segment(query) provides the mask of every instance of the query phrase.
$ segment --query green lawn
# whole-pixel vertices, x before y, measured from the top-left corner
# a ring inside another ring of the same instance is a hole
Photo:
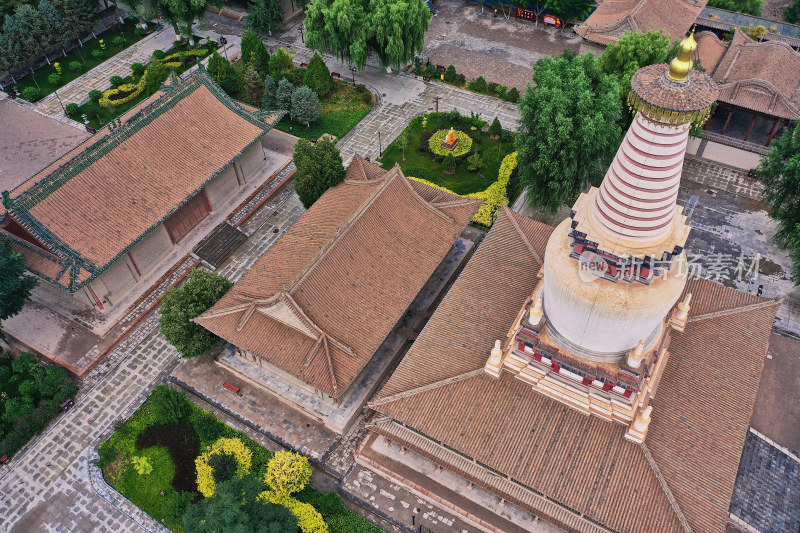
[[[184,532],[182,519],[177,519],[169,513],[170,502],[179,496],[175,489],[176,461],[182,459],[173,457],[165,446],[138,447],[146,433],[159,426],[152,403],[152,396],[124,423],[119,425],[109,440],[101,444],[99,465],[107,482],[133,503],[170,529],[178,533]],[[243,432],[227,426],[211,414],[184,399],[188,405],[185,409],[186,414],[178,423],[185,433],[190,433],[196,447],[199,441],[198,452],[192,451],[190,447],[180,445],[184,441],[166,426],[162,425],[165,429],[155,431],[157,439],[166,441],[178,439],[179,445],[171,444],[184,459],[188,456],[192,464],[196,456],[221,437],[240,439],[252,452],[251,473],[262,479],[273,453],[251,439]],[[321,512],[329,527],[330,533],[380,533],[380,529],[364,518],[343,507],[340,502],[331,506],[331,499],[339,501],[339,496],[334,492],[324,495],[310,486],[293,495],[300,501],[311,504]],[[131,459],[136,456],[148,457],[153,472],[146,475],[137,474]],[[202,497],[193,482],[192,489],[198,501]]]
[[[84,113],[88,116],[90,125],[97,129],[102,127],[109,122],[137,105],[150,96],[144,92],[139,97],[121,106],[113,106],[110,108],[105,108],[94,102],[88,100],[79,107],[79,111],[73,118],[78,121],[82,121],[81,117]],[[167,56],[176,52],[208,46],[204,45],[191,46],[187,40],[182,40],[165,53]],[[140,78],[132,73],[123,80],[123,84],[131,83],[136,84]],[[192,63],[176,69],[176,73],[181,74],[195,65]],[[209,45],[215,48],[217,45]],[[112,86],[109,85],[106,90]],[[70,102],[64,102],[65,105]]]
[[[337,80],[335,91],[321,99],[322,107],[322,113],[320,118],[308,127],[304,124],[298,123],[291,120],[288,114],[276,125],[277,129],[308,140],[316,140],[326,132],[339,138],[343,137],[373,109],[375,102],[366,103],[361,95],[352,84]]]
[[[514,150],[513,134],[505,131],[499,140],[492,140],[487,132],[481,131],[480,123],[468,117],[456,117],[448,113],[429,113],[425,130],[429,134],[452,127],[469,135],[473,141],[471,153],[478,152],[485,166],[474,171],[467,170],[466,156],[459,158],[455,174],[449,175],[445,174],[440,163],[435,156],[428,151],[427,140],[423,140],[422,116],[412,120],[406,129],[409,138],[404,161],[402,147],[397,139],[383,152],[382,167],[388,169],[398,163],[406,175],[427,180],[461,195],[483,191],[498,179],[498,171],[503,158]],[[471,130],[471,124],[477,124],[477,130]]]
[[[42,98],[77,78],[140,40],[134,32],[136,25],[135,21],[129,20],[122,25],[118,25],[110,28],[96,39],[89,41],[84,47],[73,50],[64,57],[57,58],[51,61],[59,63],[62,71],[62,83],[56,87],[49,84],[48,76],[56,71],[54,65],[43,67],[36,71],[33,79],[29,76],[19,80],[16,86],[19,93],[28,87],[36,87],[38,82],[40,93]],[[99,42],[101,38],[105,43],[104,57],[95,59],[92,55],[92,51],[102,49]],[[121,34],[126,39],[124,45],[120,47],[115,46],[112,42],[114,38]],[[69,62],[78,61],[82,64],[82,69],[76,73],[69,68]]]

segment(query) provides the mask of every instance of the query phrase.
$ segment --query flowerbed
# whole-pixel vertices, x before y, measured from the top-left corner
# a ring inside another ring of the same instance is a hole
[[[454,131],[454,135],[457,141],[456,146],[451,150],[443,147],[450,130],[442,130],[438,131],[432,135],[429,141],[429,148],[431,152],[444,157],[451,153],[455,157],[459,157],[469,153],[472,146],[472,140],[469,135],[461,131]]]
[[[472,222],[484,226],[489,227],[493,224],[502,205],[509,203],[509,195],[508,195],[509,183],[513,173],[517,166],[517,152],[513,152],[504,158],[499,170],[498,179],[484,191],[465,195],[469,198],[483,199],[484,201],[479,210],[473,218]],[[409,176],[410,179],[429,185],[449,193],[456,194],[456,193],[429,181],[417,177]]]
[[[159,384],[159,390],[154,392],[124,424],[120,424],[110,439],[100,445],[98,463],[107,482],[133,503],[170,529],[179,533],[185,531],[183,517],[188,506],[195,506],[204,500],[195,478],[189,490],[177,490],[177,477],[186,461],[193,461],[202,483],[216,484],[213,471],[205,471],[203,466],[215,455],[233,455],[237,460],[236,476],[253,476],[264,481],[264,490],[258,498],[286,507],[297,519],[303,533],[380,533],[380,529],[362,517],[345,508],[337,493],[322,494],[307,484],[309,477],[299,476],[301,483],[292,484],[286,477],[287,468],[283,465],[279,473],[269,472],[276,454],[247,437],[245,433],[232,428],[178,394],[163,394],[165,386]],[[152,469],[146,474],[138,473],[133,459],[143,457]],[[289,478],[296,475],[296,469],[288,468]],[[176,418],[169,422],[159,419],[166,416]],[[179,449],[175,448],[178,442],[189,443]],[[301,455],[279,452],[304,460]],[[176,436],[167,435],[171,427]],[[170,395],[169,404],[163,399]]]
[[[513,133],[503,132],[499,139],[492,139],[488,131],[482,131],[487,122],[476,116],[467,117],[451,112],[449,113],[431,113],[417,117],[410,122],[405,131],[408,141],[404,151],[401,142],[402,135],[385,149],[382,161],[383,168],[390,168],[396,164],[400,165],[405,175],[423,179],[462,196],[485,191],[498,180],[501,164],[506,156],[515,151]],[[444,173],[442,155],[431,152],[430,141],[438,130],[450,130],[450,126],[460,130],[469,136],[472,142],[470,152],[458,158],[455,174],[450,175]],[[509,201],[513,201],[517,195],[513,181],[508,192]]]

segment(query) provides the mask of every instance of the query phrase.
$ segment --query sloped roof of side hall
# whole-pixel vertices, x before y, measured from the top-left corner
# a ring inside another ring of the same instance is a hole
[[[74,292],[102,272],[265,135],[282,115],[280,111],[263,113],[240,104],[226,95],[203,69],[198,69],[184,80],[152,96],[10,192],[6,215],[49,251],[49,257],[56,265],[36,271],[50,281]],[[28,256],[31,249],[15,238],[15,245]],[[42,270],[61,271],[56,278]]]
[[[779,41],[771,41],[755,42],[737,27],[730,42],[721,41],[711,32],[702,32],[697,36],[698,48],[697,52],[702,65],[719,87],[719,101],[747,109],[787,119],[795,119],[800,117],[800,53],[787,44]]]
[[[344,183],[327,191],[287,232],[216,305],[195,321],[238,347],[254,353],[272,365],[337,399],[342,396],[395,326],[481,205],[481,200],[466,199],[406,178],[398,166],[386,171],[356,156],[348,169]]]
[[[693,294],[689,323],[683,333],[673,332],[665,371],[654,399],[652,419],[645,444],[639,445],[624,439],[626,426],[584,414],[535,391],[505,371],[498,380],[483,371],[495,339],[502,339],[537,283],[547,240],[554,229],[506,209],[498,220],[392,376],[370,405],[400,424],[470,458],[490,469],[489,477],[498,475],[536,493],[542,501],[556,501],[562,514],[569,508],[576,524],[584,524],[586,531],[598,531],[597,524],[612,530],[635,533],[701,531],[709,533],[725,531],[738,466],[755,399],[772,326],[780,302],[746,294],[703,279],[689,279],[686,290]],[[375,430],[393,438],[392,424],[378,423]],[[471,474],[455,465],[445,465],[472,480]],[[544,507],[530,510],[545,518]]]
[[[582,37],[589,41],[604,45],[617,42],[626,32],[643,32],[663,30],[672,39],[683,39],[709,0],[601,0],[595,11],[582,23],[575,27],[575,31]]]

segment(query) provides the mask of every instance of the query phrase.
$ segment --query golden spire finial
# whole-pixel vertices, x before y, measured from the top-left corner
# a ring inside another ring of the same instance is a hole
[[[685,81],[688,77],[689,72],[693,66],[693,62],[691,58],[697,49],[697,43],[694,37],[694,28],[688,37],[681,41],[678,54],[670,63],[668,77],[676,81]]]

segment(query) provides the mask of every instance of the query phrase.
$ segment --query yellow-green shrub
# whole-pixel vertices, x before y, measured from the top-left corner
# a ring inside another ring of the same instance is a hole
[[[468,153],[472,146],[472,140],[470,136],[462,131],[454,130],[454,134],[459,143],[455,147],[452,151],[442,147],[446,140],[449,130],[442,129],[436,132],[432,135],[429,141],[429,149],[434,153],[441,156],[445,156],[451,154],[455,157],[459,157]]]
[[[197,482],[199,491],[206,497],[212,496],[216,490],[216,484],[214,480],[212,467],[209,464],[209,460],[213,455],[222,454],[228,454],[233,456],[236,460],[237,466],[236,471],[236,475],[240,477],[249,473],[252,462],[252,453],[239,438],[220,438],[202,454],[196,458]]]
[[[287,451],[277,451],[269,462],[267,468],[264,479],[266,485],[270,487],[274,492],[287,495],[301,490],[307,485],[311,475],[311,468],[308,459],[302,455]]]
[[[301,502],[292,497],[287,494],[279,494],[273,491],[265,491],[260,494],[259,498],[274,504],[283,506],[289,509],[298,521],[298,525],[303,533],[328,533],[329,530],[322,516],[312,505]]]
[[[486,226],[491,226],[494,221],[493,215],[496,214],[501,206],[508,203],[507,188],[509,180],[514,170],[517,166],[517,152],[513,152],[505,156],[501,164],[498,174],[498,179],[483,191],[469,194],[464,197],[468,198],[483,199],[484,201],[479,210],[472,220],[474,222]],[[410,179],[420,182],[445,192],[452,194],[457,194],[452,191],[429,181],[409,176]]]

